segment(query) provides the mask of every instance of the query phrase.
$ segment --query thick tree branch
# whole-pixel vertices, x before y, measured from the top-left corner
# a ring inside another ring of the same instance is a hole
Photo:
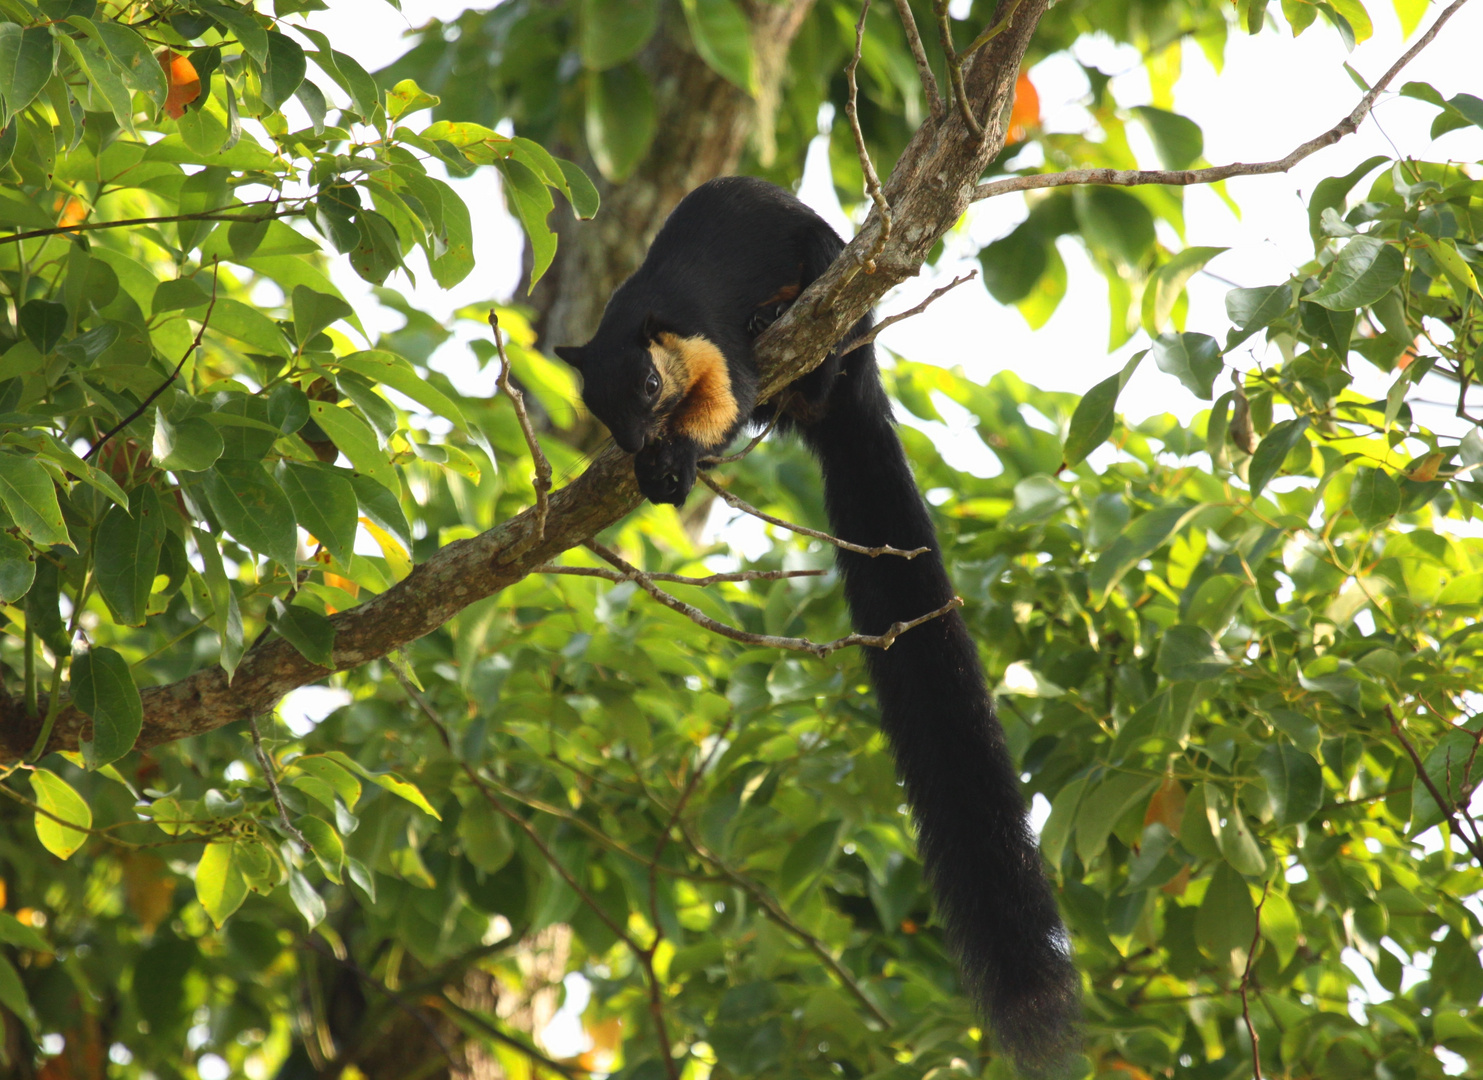
[[[1345,118],[1318,136],[1305,142],[1280,159],[1255,163],[1235,163],[1193,170],[1140,170],[1080,169],[1061,172],[1016,176],[978,184],[972,196],[975,201],[1012,192],[1078,185],[1127,186],[1157,185],[1186,186],[1214,183],[1236,176],[1260,175],[1287,172],[1304,159],[1354,133],[1372,110],[1379,96],[1402,70],[1435,39],[1442,27],[1468,0],[1456,0],[1438,16],[1432,26],[1388,69]]]
[[[882,224],[875,210],[838,260],[755,344],[764,400],[817,366],[889,289],[919,272],[935,242],[953,226],[970,203],[974,185],[1004,144],[1003,118],[1027,45],[1049,0],[1024,0],[1007,30],[994,37],[964,65],[961,82],[976,114],[990,118],[979,139],[953,109],[926,121],[911,140],[882,189],[896,221],[872,276],[857,273]],[[476,537],[448,544],[393,587],[353,609],[335,614],[334,671],[356,667],[437,630],[466,606],[512,584],[616,522],[639,504],[631,458],[609,445],[575,481],[551,494],[541,539],[534,507]],[[143,689],[144,723],[138,745],[142,748],[209,731],[271,711],[289,690],[325,679],[326,670],[306,660],[287,642],[275,636],[247,652],[230,681],[219,666],[201,670],[175,683]],[[19,758],[30,750],[40,729],[40,719],[27,715],[21,698],[0,696],[0,760]],[[49,750],[75,749],[88,719],[73,706],[62,707],[47,743]]]

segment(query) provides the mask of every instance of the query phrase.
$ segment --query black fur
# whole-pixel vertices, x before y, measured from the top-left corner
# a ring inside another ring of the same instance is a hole
[[[1015,770],[993,709],[977,650],[956,610],[902,634],[889,650],[865,649],[887,733],[917,828],[919,852],[967,992],[987,1014],[1000,1042],[1024,1067],[1037,1071],[1056,1068],[1073,1050],[1081,984],[1028,821]],[[658,501],[681,502],[693,481],[696,453],[711,450],[668,437],[662,416],[634,404],[650,362],[643,348],[645,325],[709,337],[725,354],[744,417],[768,415],[754,400],[757,375],[750,341],[787,306],[772,299],[784,285],[807,285],[832,262],[844,245],[824,221],[791,195],[763,181],[735,177],[709,182],[684,199],[659,233],[642,267],[613,294],[593,342],[574,352],[584,374],[584,400],[626,449],[635,448],[641,489]],[[831,358],[789,389],[781,421],[800,434],[822,465],[828,514],[834,534],[860,545],[931,549],[914,560],[836,553],[856,631],[872,634],[945,605],[954,596],[930,518],[897,435],[871,345]],[[872,325],[869,315],[850,333],[852,338]]]

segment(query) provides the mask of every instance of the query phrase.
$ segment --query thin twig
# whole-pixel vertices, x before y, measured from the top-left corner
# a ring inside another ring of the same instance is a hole
[[[467,1067],[456,1058],[435,1025],[418,1005],[407,1000],[405,995],[364,970],[358,963],[347,957],[340,957],[311,936],[302,938],[303,943],[322,956],[343,966],[367,986],[374,989],[389,999],[396,1007],[421,1024],[431,1037],[453,1073],[462,1076],[469,1075]],[[545,1065],[544,1055],[534,1051],[534,1057]],[[558,1069],[568,1076],[572,1075]]]
[[[960,60],[966,60],[982,47],[999,36],[1010,28],[1014,17],[1023,0],[1010,0],[1004,18],[981,32],[959,56]]]
[[[521,830],[572,891],[595,913],[613,935],[629,949],[644,970],[649,987],[656,1038],[659,1043],[667,1080],[680,1080],[680,1073],[673,1054],[673,1047],[663,1015],[661,986],[653,964],[653,948],[640,946],[624,926],[615,921],[558,858],[536,829],[522,816],[513,811],[491,791],[479,773],[455,754],[451,735],[441,719],[422,695],[400,671],[395,671],[404,691],[435,727],[449,753],[457,759],[464,772],[494,810]]]
[[[549,495],[552,485],[552,468],[540,448],[525,406],[522,392],[511,384],[509,376],[511,367],[505,351],[496,311],[492,307],[487,315],[502,368],[496,384],[509,398],[514,408],[523,436],[532,455],[535,471],[533,481],[536,497],[534,528],[532,543],[537,543],[545,539],[545,529],[549,507]]]
[[[264,748],[255,713],[248,718],[255,753],[278,813],[281,825],[292,839],[299,844],[302,851],[307,853],[313,850],[299,829],[290,821],[281,793],[273,766]]]
[[[299,208],[278,212],[250,215],[232,215],[218,211],[112,220],[43,228],[0,236],[0,245],[16,243],[31,239],[116,228],[195,221],[238,222],[255,223],[269,221],[299,213]]]
[[[965,125],[977,140],[983,140],[985,130],[972,111],[972,106],[964,86],[962,62],[953,46],[949,7],[949,0],[936,0],[936,9],[941,43],[954,99]]]
[[[702,587],[720,583],[762,580],[775,580],[826,575],[828,570],[767,570],[718,573],[703,577],[693,577],[664,573],[651,573],[647,575],[651,580]],[[615,582],[629,581],[627,574],[603,568],[576,567],[545,564],[530,571],[535,574],[558,574],[574,576],[595,577]]]
[[[1415,747],[1402,731],[1397,718],[1390,705],[1386,704],[1384,708],[1391,730],[1408,754],[1419,777],[1441,811],[1452,826],[1454,832],[1463,842],[1473,856],[1483,864],[1483,845],[1476,837],[1476,824],[1474,828],[1475,837],[1470,839],[1457,816],[1457,806],[1439,791],[1426,769]],[[1471,824],[1471,816],[1466,818]]]
[[[795,533],[824,541],[842,549],[874,558],[883,555],[899,556],[910,560],[931,550],[925,546],[908,550],[900,549],[887,545],[876,547],[866,547],[849,542],[820,531],[815,530],[774,517],[763,512],[730,493],[705,474],[700,474],[699,479],[714,491],[731,507],[779,527],[787,529]]]
[[[1248,993],[1253,963],[1258,950],[1260,939],[1260,914],[1267,898],[1271,883],[1269,878],[1264,884],[1262,896],[1255,909],[1255,928],[1239,987],[1243,1020],[1252,1044],[1253,1068],[1253,1080],[1263,1080],[1258,1052],[1259,1038],[1250,1017],[1248,998]]]
[[[773,921],[793,935],[804,944],[883,1028],[891,1028],[892,1022],[870,998],[852,974],[833,955],[824,943],[789,917],[769,892],[739,872],[734,870],[691,835],[680,822],[681,834],[689,845],[700,857],[714,866],[719,874],[746,893]]]
[[[866,646],[888,649],[902,633],[962,606],[962,598],[956,596],[940,608],[911,620],[895,622],[881,635],[852,634],[827,643],[817,643],[807,639],[750,633],[720,622],[657,587],[646,573],[628,563],[617,554],[596,541],[588,540],[585,545],[618,568],[656,600],[706,629],[745,644],[810,653],[822,659],[834,652],[847,647]]]
[[[696,463],[703,468],[709,468],[717,465],[733,463],[742,459],[749,455],[775,428],[781,415],[781,411],[775,411],[765,428],[750,440],[747,445],[735,453],[721,457],[708,457],[702,458]]]
[[[96,441],[83,456],[84,461],[91,459],[115,435],[124,429],[146,412],[150,406],[177,378],[186,362],[200,346],[216,303],[219,272],[219,262],[213,257],[213,276],[211,297],[194,339],[168,377],[130,414]]]
[[[923,42],[908,0],[895,0],[895,5],[914,60],[916,64],[923,89],[928,101],[931,117],[939,120],[944,110],[944,106],[937,82],[924,48]]]
[[[846,354],[875,340],[879,334],[889,327],[923,312],[930,305],[943,295],[960,285],[975,278],[979,272],[975,269],[956,278],[950,283],[935,290],[931,294],[915,307],[882,320],[874,325],[868,332],[840,347],[837,351],[841,354]]]
[[[1016,176],[978,184],[970,197],[975,201],[1011,192],[1074,185],[1138,186],[1150,184],[1181,186],[1215,183],[1233,176],[1258,175],[1286,172],[1304,159],[1352,134],[1371,111],[1379,95],[1409,62],[1434,40],[1441,28],[1467,0],[1455,0],[1439,16],[1431,28],[1408,49],[1360,100],[1351,113],[1324,133],[1302,144],[1281,159],[1251,164],[1238,163],[1193,170],[1138,170],[1082,169],[1053,173]]]
[[[858,90],[856,74],[861,58],[865,25],[872,0],[864,0],[855,30],[855,49],[845,71],[847,77],[848,93],[845,110],[863,172],[867,191],[879,215],[880,225],[876,238],[860,264],[868,275],[876,271],[876,258],[883,250],[889,238],[892,224],[891,212],[865,142],[858,115]]]

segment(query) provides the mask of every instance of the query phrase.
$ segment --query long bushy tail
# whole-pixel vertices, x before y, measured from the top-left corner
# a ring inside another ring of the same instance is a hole
[[[918,847],[950,947],[958,960],[966,990],[985,1011],[1001,1045],[1032,1073],[1052,1069],[1073,1050],[1081,994],[1080,979],[1067,954],[1067,941],[973,641],[957,610],[902,633],[889,650],[865,650],[887,733],[918,831]],[[912,560],[837,552],[855,630],[873,635],[947,604],[954,595],[931,522],[895,429],[870,345],[847,356],[820,417],[798,427],[822,465],[828,514],[835,535],[861,545],[932,549]]]

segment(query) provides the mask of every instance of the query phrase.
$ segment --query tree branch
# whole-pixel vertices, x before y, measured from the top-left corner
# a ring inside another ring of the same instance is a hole
[[[856,75],[862,52],[865,26],[872,0],[864,0],[855,29],[855,45],[853,54],[845,69],[848,89],[845,111],[864,176],[866,189],[880,218],[880,227],[874,242],[862,265],[867,274],[874,274],[876,269],[875,260],[888,242],[892,224],[890,209],[882,193],[881,184],[864,139],[858,116],[858,89]]]
[[[1429,793],[1452,827],[1454,832],[1462,841],[1474,858],[1483,864],[1483,845],[1477,837],[1476,824],[1473,830],[1474,835],[1470,838],[1457,816],[1458,809],[1450,798],[1443,795],[1430,776],[1414,745],[1405,735],[1391,706],[1387,703],[1384,708],[1392,732],[1406,751],[1417,773]],[[1466,817],[1470,824],[1472,818]]]
[[[1194,170],[1138,170],[1082,169],[1054,173],[1023,175],[982,183],[975,188],[972,197],[975,201],[1011,192],[1077,185],[1126,186],[1158,185],[1185,186],[1214,183],[1236,176],[1260,175],[1286,172],[1304,159],[1354,133],[1369,114],[1379,96],[1396,76],[1425,48],[1434,40],[1442,27],[1468,0],[1456,0],[1438,16],[1432,26],[1383,75],[1345,118],[1320,135],[1303,143],[1283,158],[1259,163],[1236,163]]]
[[[750,633],[720,622],[658,588],[646,573],[628,563],[614,552],[593,540],[588,540],[587,546],[622,571],[627,579],[633,581],[656,600],[706,629],[745,644],[811,653],[822,659],[843,648],[861,645],[888,649],[902,633],[962,606],[963,600],[956,596],[940,608],[911,620],[894,622],[882,635],[852,634],[821,645],[807,639]]]
[[[543,539],[549,510],[549,494],[552,484],[552,468],[540,447],[525,407],[523,393],[510,382],[510,363],[506,354],[496,311],[492,307],[487,314],[501,366],[497,382],[499,389],[508,396],[514,408],[525,441],[532,455],[535,471],[533,482],[536,498],[534,525],[532,543]]]
[[[240,222],[254,223],[269,221],[282,217],[292,216],[301,212],[300,208],[253,215],[233,215],[217,210],[183,214],[123,219],[95,222],[84,222],[72,225],[43,228],[0,236],[0,245],[15,243],[36,238],[118,228],[157,224],[164,224],[193,221]]]
[[[931,116],[935,119],[939,119],[944,111],[944,105],[937,82],[924,48],[923,42],[908,0],[894,0],[897,11],[910,49],[918,70],[919,76],[929,107]]]
[[[868,332],[840,347],[839,352],[846,353],[874,341],[880,333],[889,327],[921,313],[940,297],[960,285],[975,278],[979,272],[975,269],[956,278],[948,284],[935,290],[920,303],[912,308],[884,319],[874,325]]]
[[[801,526],[767,514],[728,492],[709,476],[700,473],[699,479],[733,508],[776,526],[784,528],[798,534],[813,537],[845,550],[875,558],[884,555],[900,556],[909,560],[929,551],[928,546],[908,550],[886,545],[875,547],[864,547],[820,531]],[[858,342],[863,345],[865,338]]]
[[[1264,883],[1262,896],[1255,908],[1255,929],[1239,986],[1243,1020],[1252,1044],[1253,1068],[1253,1080],[1263,1080],[1259,1056],[1259,1039],[1250,1017],[1248,998],[1248,992],[1253,964],[1260,941],[1260,914],[1267,898],[1270,887],[1270,880]]]
[[[693,577],[666,573],[650,572],[645,575],[649,580],[703,587],[718,583],[760,580],[776,580],[800,577],[822,576],[829,572],[824,570],[770,570],[766,571],[746,571],[718,573],[702,577]],[[621,572],[601,568],[564,566],[547,564],[533,569],[532,573],[595,577],[614,582],[630,581],[629,576]]]
[[[974,186],[1004,145],[1003,117],[1030,38],[1050,0],[1025,0],[1011,25],[974,55],[959,79],[979,114],[990,117],[979,139],[954,109],[927,120],[912,137],[882,187],[896,224],[871,276],[857,273],[880,225],[876,208],[836,262],[755,343],[761,400],[766,400],[818,365],[890,288],[917,274],[937,241],[957,222],[970,203]],[[447,544],[386,591],[330,618],[335,630],[332,670],[344,671],[383,656],[441,627],[466,606],[505,588],[616,522],[640,504],[630,457],[609,444],[574,482],[550,494],[543,534],[539,536],[533,507],[478,536]],[[289,690],[325,679],[327,670],[306,660],[287,641],[275,636],[248,651],[230,679],[220,666],[203,669],[173,683],[142,689],[144,720],[137,746],[141,749],[213,730],[270,711]],[[23,698],[0,694],[0,761],[23,758],[40,732],[41,718],[26,714]],[[60,709],[45,749],[76,749],[88,718],[69,704]]]

